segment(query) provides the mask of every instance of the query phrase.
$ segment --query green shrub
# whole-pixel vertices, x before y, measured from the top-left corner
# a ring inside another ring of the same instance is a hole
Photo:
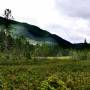
[[[65,83],[56,76],[51,76],[46,80],[41,82],[40,90],[69,90],[71,89],[67,88]]]
[[[80,51],[73,51],[72,58],[74,60],[85,60],[89,59],[88,51],[84,50]]]

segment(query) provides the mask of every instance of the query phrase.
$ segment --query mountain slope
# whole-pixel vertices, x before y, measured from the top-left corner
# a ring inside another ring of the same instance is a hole
[[[7,28],[8,28],[9,31],[12,36],[12,37],[16,38],[22,36],[26,38],[28,40],[30,41],[28,42],[35,44],[40,43],[38,44],[46,43],[51,45],[54,44],[54,45],[58,44],[58,45],[63,47],[67,47],[67,48],[72,46],[73,45],[69,42],[54,34],[52,34],[47,31],[43,30],[36,26],[25,23],[18,22],[13,20],[8,20],[4,18],[0,17],[0,28],[1,30]]]

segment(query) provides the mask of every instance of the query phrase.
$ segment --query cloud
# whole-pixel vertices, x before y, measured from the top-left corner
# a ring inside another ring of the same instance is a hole
[[[78,17],[88,19],[90,19],[90,0],[55,0],[56,2],[56,4],[57,8],[65,14],[66,14],[72,17]]]
[[[61,37],[62,37],[62,38],[67,40],[73,43],[78,43],[82,42],[83,43],[85,39],[86,38],[89,43],[90,41],[90,27],[87,26],[87,22],[85,25],[85,22],[83,26],[83,23],[79,24],[80,23],[80,19],[78,23],[77,18],[76,21],[74,20],[73,22],[71,18],[71,20],[72,22],[65,25],[61,24],[62,25],[58,24],[54,24],[56,23],[49,25],[47,25],[46,30],[50,30],[48,31]],[[71,23],[74,22],[75,21],[75,23]]]
[[[88,0],[2,0],[0,3],[0,15],[2,15],[4,9],[9,8],[12,10],[12,13],[16,21],[17,20],[22,22],[26,22],[35,25],[39,26],[41,28],[59,36],[73,43],[76,42],[83,42],[85,38],[90,42],[90,10],[90,1]]]

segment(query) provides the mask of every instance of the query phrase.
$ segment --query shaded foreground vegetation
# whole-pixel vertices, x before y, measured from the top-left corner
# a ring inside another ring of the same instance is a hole
[[[90,61],[75,61],[68,59],[53,59],[51,60],[31,60],[27,63],[25,63],[21,62],[20,65],[16,64],[14,64],[0,65],[0,90],[89,90],[90,88]]]

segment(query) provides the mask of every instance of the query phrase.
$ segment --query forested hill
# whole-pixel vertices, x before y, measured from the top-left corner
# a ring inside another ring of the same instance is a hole
[[[16,38],[19,37],[23,36],[25,38],[32,44],[40,44],[45,43],[51,45],[58,45],[62,47],[67,48],[72,47],[72,44],[69,42],[58,36],[54,34],[52,34],[49,32],[45,30],[43,30],[36,26],[30,24],[18,22],[19,21],[9,20],[8,20],[4,18],[0,17],[0,27],[1,31],[4,27],[8,26],[7,27],[12,37]]]
[[[76,44],[78,43],[74,44],[70,43],[69,41],[65,40],[62,38],[54,34],[52,34],[49,32],[45,30],[43,30],[38,27],[34,25],[29,24],[20,22],[13,20],[9,20],[2,17],[0,17],[0,30],[4,30],[5,27],[8,29],[12,37],[16,38],[24,36],[23,37],[28,40],[30,44],[41,44],[45,43],[49,45],[58,45],[63,48],[73,48],[77,49],[90,48],[90,45],[86,43],[80,43]]]

